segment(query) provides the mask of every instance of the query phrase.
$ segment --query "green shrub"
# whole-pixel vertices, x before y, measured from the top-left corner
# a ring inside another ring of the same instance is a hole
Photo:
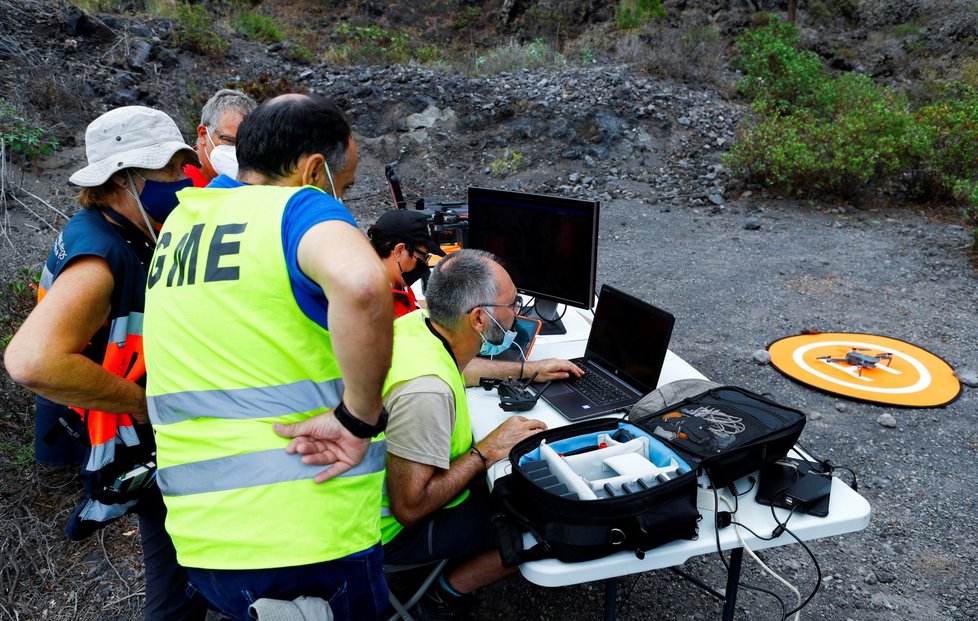
[[[24,118],[4,99],[0,96],[0,139],[3,143],[3,147],[9,157],[14,153],[28,159],[49,154],[60,146],[57,142],[47,131]]]
[[[827,193],[851,199],[897,175],[906,165],[907,127],[912,121],[910,116],[894,108],[890,102],[881,99],[862,106],[841,110],[831,117],[817,116],[800,112],[787,116],[766,116],[750,129],[744,139],[735,143],[728,156],[728,165],[739,174],[802,196],[820,195]]]
[[[957,200],[965,206],[966,219],[978,227],[978,89],[963,81],[929,92],[927,98],[914,97],[876,85],[867,75],[853,73],[834,75],[823,69],[812,53],[798,50],[797,29],[784,23],[772,22],[738,37],[739,56],[737,62],[745,74],[738,87],[752,100],[753,121],[744,126],[724,161],[737,176],[783,188],[793,194],[805,196],[830,194],[850,198],[899,180],[914,198]]]
[[[201,5],[197,5],[180,2],[176,8],[178,26],[174,33],[174,41],[178,46],[191,52],[216,58],[223,58],[227,53],[229,44],[214,31],[214,17]]]
[[[913,23],[903,23],[893,26],[893,32],[897,37],[904,38],[919,35],[923,33],[925,29],[920,25]]]
[[[621,0],[616,8],[616,25],[619,30],[630,30],[638,28],[644,24],[656,19],[661,19],[666,16],[666,12],[660,0]]]
[[[512,151],[507,149],[501,158],[499,158],[490,163],[490,171],[497,176],[507,176],[516,172],[523,166],[523,155],[517,151]]]
[[[397,30],[392,30],[376,25],[353,26],[347,23],[341,23],[334,28],[334,34],[344,39],[344,43],[331,51],[329,56],[333,61],[355,64],[395,64],[407,62],[411,57],[411,51],[408,44],[410,40],[409,33]]]
[[[787,114],[793,111],[812,107],[822,92],[824,83],[828,80],[820,59],[814,52],[798,49],[799,39],[797,27],[772,18],[766,26],[746,31],[737,40],[739,54],[734,64],[746,74],[737,84],[738,91],[750,98],[762,109],[780,114]]]
[[[5,348],[20,325],[35,305],[40,274],[32,271],[28,268],[20,268],[19,274],[9,281],[3,290],[0,290],[0,347]]]
[[[252,40],[267,44],[272,44],[282,41],[283,37],[277,26],[272,18],[268,16],[253,12],[243,12],[237,14],[233,21],[233,26],[244,34],[248,38]]]
[[[307,65],[311,65],[317,63],[317,54],[303,43],[290,41],[287,46],[286,44],[282,51],[283,58],[289,61]]]
[[[914,114],[915,130],[911,154],[911,191],[923,198],[941,198],[952,197],[970,204],[975,197],[974,185],[978,178],[978,89],[963,83],[956,83],[946,87],[941,94],[939,101],[922,107]]]
[[[503,72],[514,72],[524,68],[533,68],[557,64],[562,64],[566,61],[563,56],[552,49],[548,43],[541,38],[535,38],[531,43],[523,44],[512,41],[505,45],[491,50],[485,54],[477,57],[475,63],[475,74],[484,76],[497,74]]]

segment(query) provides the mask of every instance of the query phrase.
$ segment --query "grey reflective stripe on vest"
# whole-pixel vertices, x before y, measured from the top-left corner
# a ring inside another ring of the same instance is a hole
[[[164,496],[178,496],[245,488],[297,480],[312,479],[316,474],[329,467],[302,464],[299,455],[286,453],[284,447],[258,452],[190,463],[158,469],[157,482]],[[386,440],[371,443],[363,460],[356,466],[337,477],[350,477],[378,473],[384,471],[386,454]]]
[[[382,487],[382,496],[381,517],[389,517],[394,516],[392,512],[389,505],[388,484],[388,477],[386,473],[385,474],[384,479]],[[388,504],[384,506],[383,502],[387,502]]]
[[[131,312],[128,316],[118,317],[113,319],[109,327],[109,332],[108,341],[122,347],[125,343],[129,334],[142,336],[144,316],[142,312]]]
[[[52,272],[48,268],[46,264],[42,270],[41,276],[39,280],[39,287],[45,291],[49,290],[55,280]]]
[[[341,378],[319,382],[306,380],[274,386],[220,390],[189,391],[146,397],[151,421],[154,425],[166,425],[204,417],[227,419],[246,419],[269,418],[335,406],[341,399],[343,391],[343,382]]]
[[[78,519],[82,520],[100,522],[106,522],[125,515],[138,501],[138,499],[123,503],[113,504],[106,504],[93,500],[88,500],[79,513]]]
[[[115,446],[120,443],[128,447],[138,446],[140,443],[138,435],[135,429],[131,426],[127,426],[119,425],[116,430],[116,436],[101,444],[92,445],[90,450],[86,468],[91,471],[99,470],[115,460]]]

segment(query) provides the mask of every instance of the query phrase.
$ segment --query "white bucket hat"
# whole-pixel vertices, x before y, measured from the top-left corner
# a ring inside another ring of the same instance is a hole
[[[68,180],[73,184],[84,187],[94,187],[102,185],[116,172],[127,168],[162,169],[179,150],[187,150],[195,154],[194,150],[184,142],[176,123],[166,113],[142,106],[126,106],[111,110],[95,119],[86,129],[85,140],[88,165],[72,175]]]

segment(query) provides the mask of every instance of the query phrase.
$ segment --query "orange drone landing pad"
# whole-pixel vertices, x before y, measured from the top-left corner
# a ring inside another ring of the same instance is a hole
[[[949,365],[942,359],[916,346],[896,339],[870,334],[848,333],[822,333],[791,336],[777,340],[768,346],[772,365],[789,377],[819,390],[863,401],[906,407],[926,408],[944,405],[954,400],[960,392],[960,384]]]

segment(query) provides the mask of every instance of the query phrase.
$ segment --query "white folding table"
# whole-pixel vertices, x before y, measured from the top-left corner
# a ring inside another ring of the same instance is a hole
[[[519,569],[526,579],[541,586],[554,587],[600,580],[606,580],[606,618],[614,618],[617,577],[658,569],[676,567],[692,557],[717,552],[713,491],[700,489],[698,506],[703,519],[699,523],[699,534],[695,540],[677,540],[646,552],[641,560],[633,552],[622,552],[587,562],[567,563],[552,559],[523,563]],[[859,531],[869,525],[871,512],[870,505],[865,499],[837,478],[833,478],[828,516],[820,517],[796,513],[790,517],[789,529],[801,540],[805,541]],[[572,358],[583,355],[590,326],[590,313],[569,308],[563,319],[567,335],[538,336],[530,356],[530,360],[555,357]],[[693,578],[693,582],[724,601],[722,621],[732,621],[734,613],[743,549],[734,525],[719,530],[719,548],[731,551],[726,588],[722,595]],[[473,433],[478,442],[512,414],[501,410],[496,392],[475,387],[466,390]],[[777,525],[769,506],[755,502],[756,487],[745,478],[735,483],[737,490],[753,489],[737,498],[737,509],[733,519],[763,536],[770,536]],[[660,386],[675,380],[689,378],[707,379],[693,367],[670,350],[667,354],[659,382]],[[551,428],[569,423],[541,398],[533,409],[519,414],[545,422]],[[761,539],[741,528],[741,535],[752,551],[798,543],[788,533],[771,540]],[[491,487],[493,481],[511,470],[510,461],[504,460],[491,466],[487,475]],[[775,508],[781,522],[788,518],[789,510]],[[524,537],[527,548],[536,543],[528,532]]]

